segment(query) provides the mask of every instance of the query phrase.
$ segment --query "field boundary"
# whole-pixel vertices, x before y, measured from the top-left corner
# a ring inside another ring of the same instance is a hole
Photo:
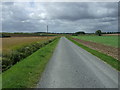
[[[43,71],[44,71],[45,67],[53,53],[54,50],[59,40],[59,38],[57,38],[57,39],[45,46],[38,50],[34,53],[23,60],[19,62],[9,69],[7,71],[3,72],[2,76],[3,80],[2,81],[3,89],[8,88],[31,88],[36,87],[37,83],[38,83]]]
[[[116,59],[112,57],[98,51],[90,48],[74,40],[70,37],[67,37],[68,39],[80,47],[84,49],[92,54],[96,56],[102,60],[110,65],[117,70],[120,71],[120,61],[119,61]]]

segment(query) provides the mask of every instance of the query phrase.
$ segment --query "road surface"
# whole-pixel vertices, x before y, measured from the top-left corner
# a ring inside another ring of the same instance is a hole
[[[57,47],[54,52],[52,57],[47,65],[45,70],[37,86],[37,88],[118,88],[118,72],[110,66],[95,56],[89,53],[83,49],[79,47],[67,39],[68,38],[62,37],[59,42]]]

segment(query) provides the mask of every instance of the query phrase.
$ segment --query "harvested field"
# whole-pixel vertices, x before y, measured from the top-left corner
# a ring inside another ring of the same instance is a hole
[[[113,57],[118,60],[118,51],[119,51],[120,54],[120,48],[111,47],[111,46],[104,45],[99,43],[91,42],[91,41],[84,41],[84,40],[80,40],[81,39],[73,38],[73,40],[77,41],[78,42],[82,43],[84,45],[88,47],[96,50]],[[119,49],[119,50],[118,50]]]
[[[21,47],[26,45],[38,42],[40,42],[50,39],[55,38],[53,37],[9,37],[11,38],[0,38],[1,39],[2,39],[2,49],[3,53],[6,53],[10,51],[11,50],[13,50]]]

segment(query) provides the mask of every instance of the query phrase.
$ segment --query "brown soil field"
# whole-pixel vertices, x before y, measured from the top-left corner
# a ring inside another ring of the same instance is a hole
[[[71,38],[74,40],[81,43],[86,46],[93,49],[108,55],[113,57],[118,60],[118,53],[120,53],[120,48],[117,48],[105,45],[101,44],[88,41],[80,40],[81,39]],[[118,51],[118,49],[119,49],[119,50]]]

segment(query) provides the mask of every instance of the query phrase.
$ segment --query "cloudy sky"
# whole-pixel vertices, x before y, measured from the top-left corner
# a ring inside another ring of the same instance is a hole
[[[84,31],[88,33],[90,32],[94,32],[99,29],[106,32],[117,31],[118,31],[118,3],[116,2],[43,2],[5,2],[0,5],[0,9],[2,6],[2,16],[0,15],[1,21],[2,19],[2,32],[45,32],[46,30],[46,25],[48,24],[50,33],[51,32],[69,32]]]

